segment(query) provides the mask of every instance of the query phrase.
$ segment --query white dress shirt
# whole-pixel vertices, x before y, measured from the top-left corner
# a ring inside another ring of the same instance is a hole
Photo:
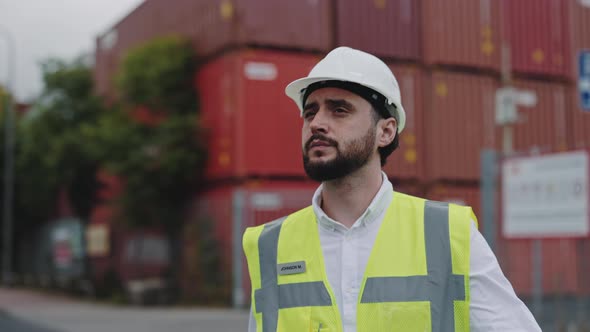
[[[327,216],[321,208],[321,194],[323,186],[321,184],[313,196],[312,205],[318,221],[319,233],[328,281],[333,292],[342,318],[344,332],[356,332],[356,310],[359,293],[368,259],[382,221],[393,196],[392,185],[383,172],[383,184],[365,212],[358,218],[350,229]],[[524,304],[515,294],[511,285],[502,272],[495,256],[473,222],[471,227],[470,290],[470,323],[471,331],[500,331],[504,332],[519,331],[541,331],[533,316]],[[256,322],[251,312],[248,332],[256,332]]]

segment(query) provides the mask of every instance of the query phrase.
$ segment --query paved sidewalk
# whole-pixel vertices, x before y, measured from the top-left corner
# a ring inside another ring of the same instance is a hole
[[[159,308],[144,308],[115,306],[95,303],[29,290],[0,288],[0,332],[88,332],[120,331],[129,332],[234,332],[247,330],[248,312],[243,310],[238,311],[229,309]]]

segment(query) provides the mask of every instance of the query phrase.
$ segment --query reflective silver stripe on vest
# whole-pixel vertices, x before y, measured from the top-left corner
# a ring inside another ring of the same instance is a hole
[[[256,312],[262,314],[262,328],[263,332],[276,332],[278,324],[278,310],[287,308],[313,306],[331,306],[332,304],[330,296],[327,289],[322,281],[315,282],[295,283],[278,285],[277,272],[277,263],[278,239],[282,225],[286,217],[274,221],[265,225],[258,241],[260,270],[261,278],[261,288],[255,291],[255,302]]]
[[[364,291],[360,303],[404,302],[421,301],[430,301],[432,331],[455,332],[454,315],[454,300],[465,300],[465,277],[461,275],[452,275],[452,268],[449,225],[448,215],[449,211],[448,204],[426,200],[424,214],[426,256],[428,276],[423,275],[403,277],[387,277],[367,278]]]

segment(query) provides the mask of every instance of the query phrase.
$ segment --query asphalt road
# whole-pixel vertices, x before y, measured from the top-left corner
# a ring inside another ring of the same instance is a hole
[[[116,306],[99,304],[26,290],[0,288],[0,331],[5,332],[102,332],[106,331],[119,332],[232,332],[247,331],[248,313],[242,310],[238,311],[229,309],[159,308],[140,308]]]

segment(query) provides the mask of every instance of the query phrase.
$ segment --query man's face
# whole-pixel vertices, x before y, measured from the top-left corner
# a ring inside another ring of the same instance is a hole
[[[302,140],[304,168],[309,177],[317,181],[327,181],[343,177],[357,170],[363,166],[372,158],[379,158],[375,141],[376,131],[372,106],[363,98],[349,91],[336,88],[322,88],[311,93],[304,106],[303,119]]]

